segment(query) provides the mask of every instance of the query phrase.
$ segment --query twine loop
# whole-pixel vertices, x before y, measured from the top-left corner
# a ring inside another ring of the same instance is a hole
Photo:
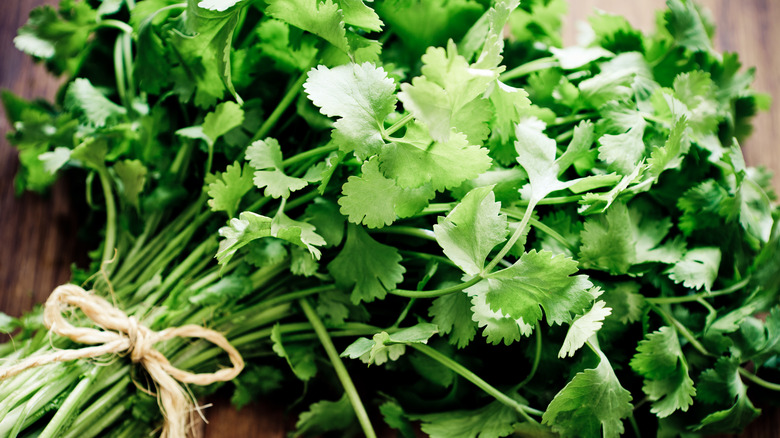
[[[184,438],[192,422],[191,418],[194,407],[192,397],[179,383],[207,385],[220,381],[233,380],[242,370],[245,365],[240,354],[223,335],[216,331],[195,325],[187,325],[155,331],[143,325],[134,316],[128,316],[101,297],[72,284],[57,286],[47,300],[44,311],[44,323],[51,332],[68,338],[78,343],[95,345],[73,350],[62,350],[28,358],[12,366],[0,369],[0,380],[11,377],[27,369],[56,362],[63,362],[112,354],[130,353],[131,361],[143,365],[158,388],[157,394],[165,419],[162,436],[166,438]],[[163,354],[153,347],[156,343],[178,337],[204,339],[223,349],[228,355],[233,366],[210,373],[196,374],[174,367]],[[78,308],[102,330],[86,327],[75,327],[66,320],[63,313],[71,308]]]

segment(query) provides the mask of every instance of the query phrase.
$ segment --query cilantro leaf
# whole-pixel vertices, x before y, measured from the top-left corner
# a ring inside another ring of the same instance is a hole
[[[83,124],[97,128],[103,127],[109,124],[114,124],[118,122],[122,116],[126,114],[126,109],[116,104],[110,100],[96,88],[92,84],[88,79],[82,78],[76,78],[68,87],[66,91],[64,104],[66,108],[79,116]]]
[[[467,290],[466,291],[471,298],[471,304],[472,320],[477,323],[478,327],[483,329],[482,333],[488,343],[495,345],[502,343],[509,345],[514,342],[518,341],[524,336],[531,336],[534,326],[525,322],[522,318],[514,318],[505,315],[501,312],[492,310],[486,299],[486,295],[477,290]]]
[[[476,275],[482,272],[487,256],[494,247],[505,240],[508,232],[507,217],[500,213],[501,204],[496,202],[492,187],[488,186],[474,189],[467,193],[458,205],[444,218],[440,217],[433,229],[437,241],[442,248],[445,255],[468,275]]]
[[[529,182],[528,192],[530,205],[534,205],[546,196],[552,192],[565,189],[577,180],[563,182],[558,179],[559,162],[555,160],[556,150],[556,142],[543,134],[544,124],[535,119],[530,119],[517,124],[515,131],[516,136],[515,147],[517,154],[517,161],[528,174]]]
[[[395,109],[396,101],[394,82],[381,67],[377,67],[369,63],[345,65],[329,68],[322,66],[311,70],[303,88],[310,99],[327,117],[340,117],[334,124],[333,139],[342,151],[347,153],[353,151],[358,158],[365,159],[378,152],[383,145],[384,121]]]
[[[439,332],[443,335],[449,335],[449,342],[459,348],[463,348],[469,344],[473,339],[477,331],[477,326],[472,319],[471,303],[468,297],[465,293],[451,293],[440,297],[434,300],[428,310],[428,315],[432,317],[432,322],[439,328]]]
[[[332,262],[328,266],[328,270],[341,288],[351,288],[351,301],[356,304],[362,301],[370,302],[377,298],[382,299],[386,294],[388,289],[392,289],[403,280],[404,268],[400,263],[402,258],[396,248],[380,244],[370,237],[362,227],[350,224],[348,228],[347,237],[343,248]]]
[[[410,216],[425,208],[435,192],[428,184],[417,188],[401,188],[393,180],[385,177],[379,169],[379,164],[377,158],[373,158],[362,165],[362,176],[350,176],[342,188],[343,195],[338,201],[341,213],[347,216],[350,222],[357,224],[363,224],[370,228],[379,228],[394,222],[397,216],[402,217]]]
[[[233,217],[238,209],[240,201],[246,193],[254,187],[251,176],[245,166],[243,170],[237,161],[231,165],[228,165],[225,172],[220,174],[218,178],[208,186],[208,194],[210,197],[208,203],[213,211],[225,211],[229,217]]]
[[[281,148],[277,140],[270,138],[266,139],[256,141],[249,146],[246,151],[246,158],[251,166],[256,169],[253,181],[255,186],[259,188],[265,188],[265,195],[277,198],[289,198],[290,192],[300,190],[308,185],[307,181],[300,178],[289,177],[283,172]]]
[[[139,210],[139,196],[143,190],[148,172],[147,168],[143,164],[140,160],[123,160],[114,164],[113,168],[121,184],[121,191],[124,201]]]
[[[424,139],[419,142],[417,137],[408,142],[409,135],[390,144],[382,151],[379,157],[381,169],[386,176],[395,179],[401,187],[418,187],[430,182],[434,190],[440,191],[454,187],[469,179],[476,177],[489,168],[491,163],[487,150],[478,146],[470,144],[464,134],[453,133],[447,141],[431,141]],[[414,129],[415,124],[406,130]]]
[[[341,431],[345,431],[355,424],[357,419],[354,410],[350,401],[345,393],[339,400],[335,401],[324,400],[311,404],[308,411],[301,413],[295,425],[296,430],[295,432],[296,436],[318,436],[326,432]]]
[[[509,436],[515,431],[514,425],[518,420],[518,415],[515,410],[497,401],[475,410],[467,411],[459,410],[440,413],[417,415],[413,415],[409,417],[422,422],[421,427],[422,431],[432,438],[497,438]]]
[[[692,381],[688,374],[688,365],[680,346],[676,332],[673,328],[664,326],[655,332],[648,334],[646,339],[640,342],[637,348],[637,353],[630,362],[631,367],[645,378],[643,389],[649,399],[653,401],[651,412],[655,413],[661,418],[666,417],[678,410],[686,411],[693,403],[692,397],[697,394]]]
[[[577,373],[574,377],[553,399],[548,406],[541,420],[563,437],[600,436],[607,438],[615,438],[622,434],[624,429],[621,419],[631,415],[633,410],[630,393],[621,386],[606,356],[599,351],[600,361],[596,368]]]
[[[228,226],[220,228],[218,234],[225,239],[220,242],[216,257],[220,265],[226,265],[238,250],[252,241],[264,237],[271,236],[271,224],[273,219],[251,212],[245,211],[240,214],[238,218],[231,218]]]
[[[761,410],[755,408],[747,395],[747,386],[743,383],[738,371],[739,363],[735,358],[722,357],[717,360],[714,367],[703,372],[700,378],[699,391],[699,398],[706,403],[721,403],[726,400],[731,405],[729,408],[712,413],[706,416],[694,429],[730,433],[739,432],[760,414]]]
[[[339,7],[339,4],[330,0],[269,0],[265,12],[269,15],[322,38],[345,53],[349,53],[350,49],[346,34],[344,19],[344,15]]]
[[[359,358],[363,363],[370,364],[382,365],[389,360],[395,361],[405,353],[407,344],[417,343],[426,344],[431,337],[438,332],[437,326],[429,323],[420,323],[416,325],[399,330],[391,334],[383,331],[374,335],[372,339],[360,338],[347,347],[341,356],[354,359]]]
[[[477,68],[469,65],[465,58],[457,53],[457,48],[454,42],[449,42],[446,48],[430,48],[422,58],[424,65],[422,69],[423,76],[415,77],[411,83],[402,84],[398,97],[417,120],[421,121],[428,127],[431,137],[436,141],[447,142],[453,129],[466,135],[471,142],[486,138],[487,132],[483,133],[477,122],[476,130],[471,129],[465,130],[463,121],[470,121],[469,126],[476,120],[486,124],[490,117],[490,110],[484,106],[473,106],[472,101],[479,98],[497,78],[498,74],[492,70]]]
[[[717,276],[721,258],[721,252],[719,248],[715,247],[703,247],[692,249],[686,252],[682,259],[676,262],[668,271],[669,277],[677,283],[681,283],[686,287],[694,289],[700,289],[704,287],[706,291],[710,291],[713,284]]]
[[[577,262],[561,255],[555,256],[551,253],[532,251],[524,254],[511,267],[485,275],[483,280],[465,290],[470,295],[483,295],[491,310],[502,313],[514,319],[522,319],[527,324],[535,324],[542,316],[543,308],[549,325],[571,323],[571,313],[582,313],[592,301],[593,297],[589,291],[593,285],[585,275],[572,276],[577,270]]]
[[[206,114],[202,125],[203,133],[214,141],[234,128],[241,126],[244,120],[244,112],[238,104],[229,101],[218,104],[213,111]]]
[[[564,358],[568,356],[573,356],[575,352],[583,346],[587,341],[591,337],[601,328],[604,319],[612,313],[612,309],[605,306],[605,302],[600,300],[595,302],[590,310],[584,314],[579,316],[573,320],[558,354],[558,358]]]
[[[297,378],[305,382],[313,378],[317,373],[317,363],[316,365],[314,350],[307,345],[292,343],[287,344],[283,343],[283,335],[281,325],[277,323],[272,327],[270,339],[273,343],[272,350],[280,357],[285,359]]]

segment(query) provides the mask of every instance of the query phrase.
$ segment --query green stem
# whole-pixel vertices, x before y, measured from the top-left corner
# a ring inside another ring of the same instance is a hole
[[[418,343],[411,343],[410,346],[440,363],[475,385],[494,398],[501,403],[514,409],[530,423],[539,424],[530,415],[542,416],[543,412],[522,404],[508,396],[494,387],[465,367],[437,350],[427,345]]]
[[[404,250],[398,250],[404,257],[411,257],[418,258],[424,260],[433,261],[446,264],[450,266],[456,267],[453,261],[443,256],[420,252]]]
[[[738,370],[739,374],[746,378],[752,382],[757,384],[767,389],[775,391],[780,391],[780,384],[772,383],[760,378],[756,375],[752,373],[741,367],[739,367]]]
[[[575,132],[571,129],[555,137],[556,144],[557,143],[561,143],[573,137],[573,132]]]
[[[127,90],[128,90],[131,108],[136,95],[134,80],[133,62],[132,53],[132,37],[131,33],[124,33],[120,38],[122,41],[122,49],[124,70],[127,83]]]
[[[102,261],[103,262],[113,259],[114,255],[117,229],[116,206],[114,198],[111,189],[111,182],[107,170],[103,167],[98,173],[103,191],[106,205],[106,231]],[[105,268],[110,272],[112,267]]]
[[[571,195],[573,196],[559,197],[552,197],[543,199],[537,202],[536,205],[556,205],[570,203],[578,202],[582,199],[583,195]],[[530,205],[531,200],[520,200],[516,202],[516,205],[521,206],[526,206]]]
[[[127,114],[130,114],[132,110],[132,106],[126,90],[126,80],[124,70],[124,59],[121,37],[118,37],[115,42],[114,46],[113,57],[115,81],[119,98]]]
[[[529,223],[531,226],[543,232],[559,242],[573,252],[576,250],[576,247],[564,237],[556,231],[533,217],[530,217]],[[520,220],[523,217],[511,209],[502,209],[502,212],[508,216],[514,219]]]
[[[553,122],[547,125],[548,128],[577,122],[583,120],[592,118],[597,116],[598,114],[594,112],[590,112],[592,113],[572,114],[568,116],[560,117],[556,118]]]
[[[706,291],[689,295],[677,297],[667,297],[645,298],[646,301],[655,304],[671,304],[697,301],[703,298],[710,298],[730,294],[739,290],[748,285],[750,281],[750,277],[746,277],[746,278],[724,289],[710,292]]]
[[[539,323],[536,323],[534,330],[535,334],[535,354],[534,359],[531,370],[524,380],[517,385],[514,389],[515,393],[517,391],[527,384],[534,376],[538,368],[541,359],[542,347],[542,338],[541,331]]]
[[[699,352],[706,356],[713,356],[693,335],[687,328],[676,319],[658,306],[652,303],[650,303],[651,308],[663,318],[669,325],[673,325],[682,336]]]
[[[322,155],[325,155],[338,150],[339,148],[337,144],[327,143],[329,144],[312,149],[300,153],[283,161],[281,167],[286,168],[292,165],[308,159],[314,157],[318,157]]]
[[[535,72],[557,67],[559,66],[559,64],[555,57],[544,57],[526,63],[507,71],[500,75],[499,80],[505,82],[525,76]]]
[[[433,231],[427,229],[408,226],[389,226],[387,227],[381,228],[371,231],[375,233],[395,234],[415,237],[436,242],[436,237]]]
[[[103,27],[114,28],[119,30],[131,36],[134,30],[133,27],[124,22],[118,20],[112,19],[105,19],[107,20],[102,20],[96,24],[95,29]]]
[[[419,213],[414,216],[419,217],[434,214],[438,214],[445,213],[451,211],[454,207],[456,203],[431,203]]]
[[[636,420],[633,414],[633,413],[629,416],[629,421],[633,430],[635,434],[636,438],[641,438],[641,434],[640,429]]]
[[[382,136],[387,141],[391,141],[390,136],[396,132],[407,124],[414,119],[413,114],[409,113],[396,122],[388,128],[384,130]]]
[[[261,126],[252,138],[251,141],[252,142],[265,138],[281,116],[297,96],[308,76],[308,68],[301,75],[290,87],[277,106]]]
[[[465,289],[476,284],[484,278],[477,276],[466,282],[449,287],[435,290],[425,291],[419,291],[396,289],[388,290],[388,293],[393,295],[411,298],[435,298],[464,290]]]
[[[374,430],[364,406],[348,372],[341,359],[324,325],[317,314],[306,299],[301,299],[299,303],[307,318],[312,325],[331,362],[338,377],[353,408],[364,433],[367,438],[376,438],[376,434]]]
[[[306,205],[310,203],[314,198],[320,197],[319,191],[315,189],[305,194],[297,196],[297,197],[287,202],[285,206],[285,211],[289,211],[293,209],[302,205]]]
[[[536,204],[536,202],[532,200],[527,207],[519,225],[509,240],[500,251],[483,270],[483,273],[490,273],[495,266],[506,256],[522,235],[531,217]]]

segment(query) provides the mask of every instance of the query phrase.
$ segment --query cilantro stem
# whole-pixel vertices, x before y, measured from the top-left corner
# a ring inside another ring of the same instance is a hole
[[[485,274],[490,273],[495,267],[508,253],[517,242],[522,235],[527,226],[537,202],[533,199],[528,205],[519,225],[509,240],[499,252],[483,270]]]
[[[132,38],[131,33],[125,33],[119,37],[122,42],[123,63],[126,81],[127,81],[127,89],[129,93],[131,107],[136,95],[134,80],[133,62],[132,55]]]
[[[366,438],[376,438],[376,434],[355,386],[334,345],[324,325],[315,311],[305,298],[298,301],[301,307],[312,326],[327,354],[353,408],[360,424],[365,434]]]
[[[65,400],[39,436],[41,438],[49,438],[59,436],[60,429],[66,424],[72,421],[75,414],[81,407],[85,394],[89,391],[95,380],[96,375],[103,367],[96,367],[89,371],[69,393]]]
[[[536,205],[554,205],[570,203],[578,202],[582,199],[582,195],[571,195],[573,196],[557,197],[552,197],[543,199],[539,201]],[[530,205],[530,200],[520,200],[516,202],[516,205],[521,206],[526,206]]]
[[[102,20],[96,24],[95,29],[103,27],[115,28],[131,36],[134,30],[131,26],[124,22],[118,20],[112,19],[105,19],[107,20]]]
[[[555,137],[556,144],[557,143],[561,143],[573,137],[573,135],[574,131],[571,129]]]
[[[637,422],[634,416],[633,411],[629,417],[629,422],[637,438],[641,438],[641,433]]]
[[[780,384],[769,382],[761,378],[742,367],[739,367],[738,370],[739,374],[752,382],[757,384],[767,389],[775,391],[780,391]]]
[[[252,138],[251,141],[252,142],[265,138],[274,126],[278,120],[297,96],[308,76],[308,69],[306,69],[294,83],[290,87],[279,103]]]
[[[419,213],[415,217],[425,216],[427,215],[445,213],[451,211],[454,207],[456,203],[432,203],[426,207]]]
[[[535,72],[557,67],[559,66],[559,64],[555,57],[549,57],[539,58],[516,67],[500,75],[499,80],[505,82],[525,76]]]
[[[405,250],[399,250],[400,253],[405,256],[419,258],[425,260],[434,261],[456,267],[456,265],[449,258],[438,255],[435,255],[427,253]]]
[[[682,336],[698,351],[704,355],[712,357],[714,355],[708,351],[706,349],[693,335],[685,326],[667,312],[657,305],[653,303],[649,303],[652,309],[662,317],[668,324],[673,325]]]
[[[384,130],[382,135],[385,140],[389,141],[393,140],[389,137],[414,119],[413,115],[410,113],[400,119],[388,128]]]
[[[128,115],[132,110],[131,103],[128,97],[126,87],[126,81],[124,71],[124,57],[122,53],[122,43],[121,38],[118,37],[115,42],[113,56],[115,80],[118,94],[123,105]]]
[[[568,116],[560,117],[556,118],[553,122],[548,124],[547,127],[553,127],[573,123],[592,118],[597,116],[598,114],[594,112],[589,112],[591,113],[573,114]]]
[[[476,284],[483,279],[481,278],[483,277],[477,276],[467,281],[450,287],[440,289],[425,291],[419,291],[396,289],[388,290],[388,293],[393,295],[411,298],[435,298],[452,293],[463,291],[465,289]]]
[[[564,237],[556,231],[538,220],[532,217],[529,221],[530,225],[535,228],[547,234],[573,252],[576,250],[576,246],[570,242]],[[502,211],[508,216],[515,219],[520,219],[523,217],[518,214],[512,210],[508,209],[502,209]]]
[[[522,404],[513,399],[497,389],[459,363],[435,349],[427,345],[418,343],[410,343],[408,345],[435,360],[475,385],[481,389],[501,403],[514,409],[530,423],[539,424],[530,415],[542,416],[543,412]]]
[[[338,145],[331,143],[327,143],[326,145],[322,146],[302,152],[294,156],[287,159],[282,162],[282,167],[285,168],[297,163],[308,159],[314,157],[318,157],[322,155],[325,155],[338,150],[339,149]]]
[[[750,281],[750,277],[746,277],[746,278],[724,289],[710,292],[705,291],[698,293],[684,296],[674,297],[668,297],[646,298],[644,299],[648,302],[656,304],[671,304],[698,301],[698,299],[715,297],[730,294],[739,290],[747,286]]]
[[[542,338],[540,324],[537,322],[534,329],[535,335],[535,354],[531,369],[529,373],[526,378],[513,388],[514,391],[517,391],[527,384],[534,376],[538,368],[541,359],[542,349]]]
[[[316,198],[320,195],[318,190],[313,190],[305,194],[301,195],[290,201],[286,203],[284,211],[289,211],[299,206],[307,204],[315,198]]]
[[[387,227],[381,228],[371,231],[375,233],[404,235],[432,241],[436,241],[436,237],[433,231],[428,229],[409,226],[389,226]]]
[[[113,259],[116,241],[117,226],[116,221],[116,206],[111,189],[110,178],[106,169],[102,168],[98,173],[104,195],[106,208],[106,232],[102,260],[104,262]],[[110,271],[110,267],[106,268]]]

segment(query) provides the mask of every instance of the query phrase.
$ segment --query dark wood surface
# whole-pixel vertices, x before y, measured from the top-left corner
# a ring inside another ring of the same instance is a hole
[[[46,197],[28,193],[18,197],[14,196],[13,178],[18,166],[17,154],[5,140],[8,123],[3,113],[0,119],[0,261],[0,311],[16,316],[45,300],[52,288],[70,279],[69,267],[83,249],[77,247],[78,211],[85,206],[71,205],[68,181],[60,181]],[[755,88],[780,100],[780,52],[780,0],[703,0],[703,4],[710,8],[718,25],[716,46],[721,50],[738,52],[745,66],[757,66]],[[52,99],[59,85],[59,81],[47,75],[45,70],[13,47],[12,40],[18,27],[26,21],[30,9],[41,4],[56,4],[56,0],[5,0],[0,18],[0,86],[28,98],[36,97]],[[281,410],[269,402],[253,404],[236,413],[224,400],[216,399],[213,406],[205,411],[210,423],[203,427],[203,437],[240,437],[283,438],[290,421]],[[596,7],[610,12],[623,14],[635,25],[647,30],[654,25],[655,11],[663,7],[664,0],[572,0],[566,27],[566,42],[575,42],[576,29],[575,22],[587,16]],[[755,133],[744,145],[747,164],[765,166],[780,174],[780,102],[768,113],[761,114],[755,121]],[[767,410],[742,436],[748,438],[780,438],[780,411]],[[775,178],[774,187],[780,192],[780,178]]]

